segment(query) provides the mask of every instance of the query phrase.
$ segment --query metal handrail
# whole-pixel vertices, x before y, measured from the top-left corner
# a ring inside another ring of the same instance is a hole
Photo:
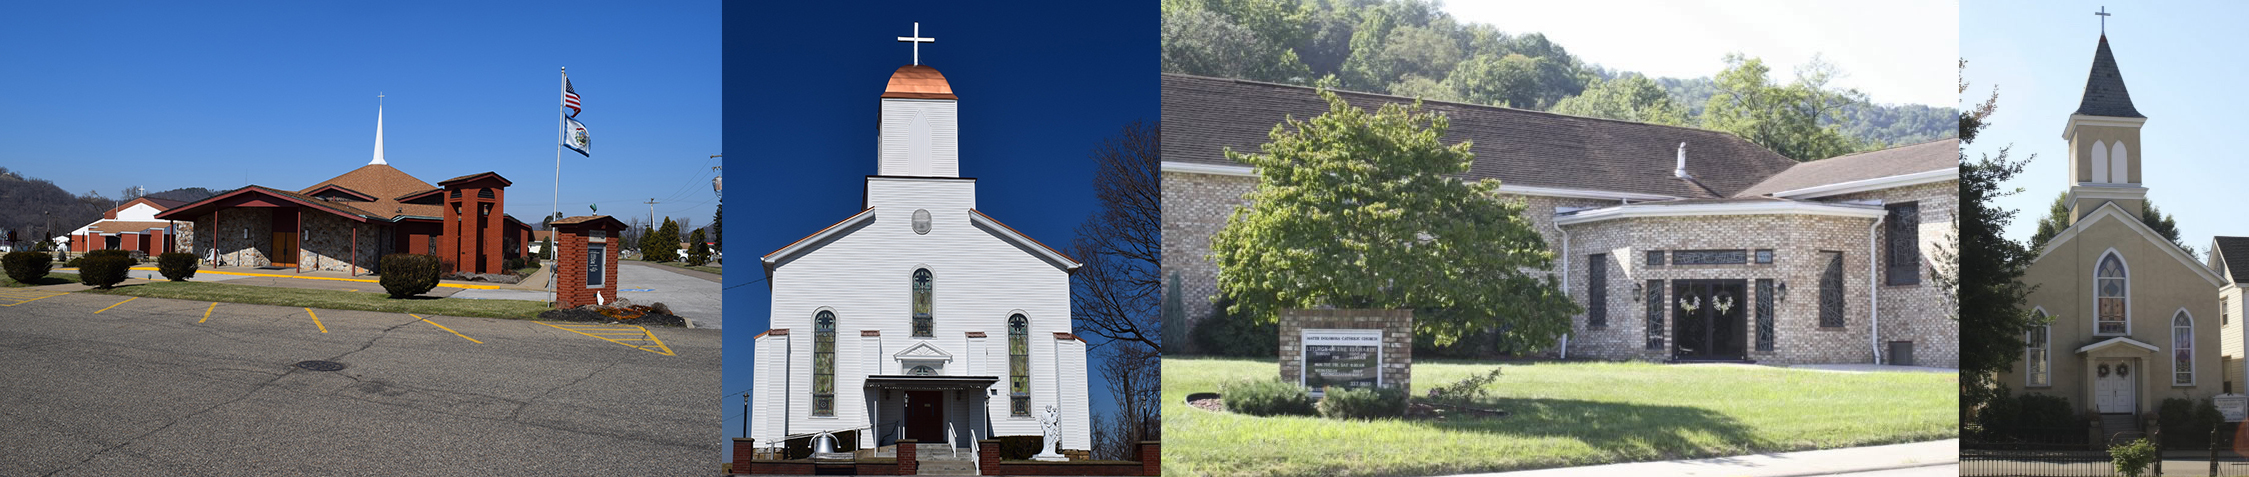
[[[946,426],[946,442],[948,445],[949,456],[957,457],[957,444],[955,441],[955,430],[953,424],[947,421]]]
[[[971,429],[971,433],[972,465],[977,467],[981,474],[980,464],[981,458],[980,446],[979,441],[980,437],[975,429]]]

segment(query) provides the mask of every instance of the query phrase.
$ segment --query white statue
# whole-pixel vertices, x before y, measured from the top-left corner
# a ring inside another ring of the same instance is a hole
[[[1043,432],[1043,448],[1040,454],[1033,456],[1034,460],[1051,461],[1057,461],[1068,460],[1065,456],[1059,454],[1058,449],[1060,434],[1059,409],[1053,405],[1043,407],[1043,414],[1040,418],[1040,422]]]

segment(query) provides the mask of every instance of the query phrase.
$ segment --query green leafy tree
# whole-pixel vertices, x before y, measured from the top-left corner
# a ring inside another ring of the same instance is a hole
[[[1970,161],[1964,145],[1972,144],[1996,107],[1996,89],[1989,100],[1960,114],[1960,134],[1965,149],[1960,153],[1960,199],[1957,249],[1939,249],[1936,259],[1940,264],[1934,281],[1956,294],[1960,339],[1960,422],[1974,422],[1972,412],[2004,390],[1994,379],[1999,373],[2008,371],[2022,355],[2026,329],[2043,324],[2025,305],[2027,295],[2035,288],[2021,280],[2033,256],[2026,244],[2006,238],[2003,233],[2018,211],[1997,207],[1996,200],[2022,191],[2003,184],[2022,171],[2035,155],[2017,162],[2008,158],[2010,147],[2000,147],[1995,155],[1986,153],[1979,159]],[[1959,90],[1964,93],[1968,86],[1963,76]]]
[[[1310,80],[1312,75],[1292,50],[1269,42],[1250,29],[1233,23],[1218,13],[1199,10],[1187,10],[1168,13],[1164,16],[1160,44],[1163,72],[1275,82],[1298,83]]]
[[[1474,162],[1469,143],[1446,145],[1439,141],[1449,124],[1444,116],[1423,111],[1420,106],[1388,105],[1373,113],[1351,106],[1332,92],[1322,90],[1330,111],[1309,120],[1290,119],[1274,128],[1260,154],[1226,151],[1228,159],[1256,167],[1260,181],[1212,240],[1220,290],[1239,299],[1230,312],[1247,312],[1268,322],[1282,309],[1315,307],[1417,309],[1416,333],[1442,345],[1468,335],[1498,328],[1501,343],[1542,347],[1569,329],[1569,317],[1581,311],[1548,274],[1530,272],[1551,268],[1553,256],[1524,213],[1524,205],[1499,197],[1497,180],[1464,181],[1458,178]]]
[[[2069,227],[2071,214],[2068,199],[2068,192],[2058,193],[2045,216],[2038,220],[2036,230],[2029,243],[2028,249],[2034,253],[2044,249],[2051,240]],[[2200,257],[2196,249],[2182,241],[2175,216],[2163,214],[2151,199],[2140,201],[2140,221],[2151,229],[2192,256]]]
[[[1406,97],[1424,100],[1453,102],[1460,100],[1455,94],[1452,88],[1438,81],[1418,76],[1409,76],[1404,79],[1389,86],[1389,93],[1396,96]]]
[[[1829,91],[1825,84],[1837,74],[1832,67],[1819,63],[1800,71],[1796,82],[1785,85],[1776,84],[1768,78],[1769,68],[1759,59],[1736,54],[1726,55],[1727,67],[1716,76],[1716,90],[1707,103],[1700,121],[1703,128],[1733,133],[1797,161],[1819,160],[1877,147],[1843,135],[1839,126],[1822,125],[1836,117],[1844,105],[1863,101],[1855,91]]]
[[[1669,125],[1684,125],[1686,121],[1685,110],[1672,100],[1671,96],[1653,81],[1643,76],[1635,74],[1608,81],[1596,80],[1579,95],[1564,99],[1554,105],[1549,111],[1555,113]]]
[[[1538,71],[1545,60],[1512,54],[1504,57],[1479,56],[1460,64],[1444,82],[1461,100],[1466,102],[1527,109],[1539,107],[1536,91]]]

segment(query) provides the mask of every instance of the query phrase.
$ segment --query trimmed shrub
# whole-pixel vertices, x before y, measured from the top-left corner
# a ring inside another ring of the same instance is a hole
[[[50,254],[39,252],[12,252],[0,257],[0,269],[4,269],[6,276],[17,282],[27,284],[37,284],[39,280],[45,277],[53,268],[53,258]]]
[[[103,289],[111,289],[127,277],[130,269],[136,262],[123,253],[93,255],[82,259],[78,274],[83,284]]]
[[[1407,406],[1407,397],[1404,390],[1393,388],[1347,388],[1329,387],[1324,396],[1317,406],[1321,416],[1333,419],[1372,419],[1395,418],[1403,415]]]
[[[88,251],[90,252],[83,253],[82,258],[113,257],[133,259],[133,251],[110,249]]]
[[[1043,436],[1033,435],[1031,436],[999,436],[1001,459],[1006,460],[1028,460],[1043,450]]]
[[[1221,392],[1228,411],[1259,416],[1290,415],[1312,416],[1318,414],[1313,400],[1303,387],[1274,378],[1265,380],[1245,380],[1222,385]]]
[[[2142,438],[2127,444],[2109,448],[2109,452],[2112,458],[2112,465],[2117,472],[2130,477],[2140,477],[2157,456],[2156,447],[2146,439]]]
[[[2160,402],[2158,409],[2158,423],[2161,427],[2163,444],[2167,447],[2207,448],[2211,431],[2222,419],[2222,415],[2217,410],[2211,400],[2205,399],[2198,401],[2179,398],[2167,398]]]
[[[1197,350],[1204,353],[1223,356],[1273,358],[1278,355],[1278,335],[1277,320],[1261,322],[1248,313],[1235,313],[1227,311],[1236,301],[1230,297],[1222,297],[1213,304],[1214,313],[1194,325],[1192,340]],[[1228,402],[1231,407],[1232,395],[1227,395]]]
[[[438,284],[442,266],[440,260],[435,255],[419,254],[397,253],[383,256],[379,261],[381,273],[379,282],[389,294],[391,298],[404,298],[428,292]]]
[[[82,264],[85,257],[83,256],[70,258],[63,263],[64,268],[79,268]]]
[[[172,252],[159,255],[158,262],[159,272],[170,281],[184,281],[193,277],[199,266],[199,260],[195,254],[183,252]]]

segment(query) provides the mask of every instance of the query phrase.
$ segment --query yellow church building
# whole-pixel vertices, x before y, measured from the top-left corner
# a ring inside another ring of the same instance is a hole
[[[2068,226],[2038,250],[2023,279],[2036,287],[2025,306],[2051,322],[2028,331],[2024,358],[1998,381],[2022,394],[2041,394],[2064,398],[2083,411],[2100,415],[2101,435],[2135,432],[2164,398],[2199,400],[2235,391],[2244,382],[2239,366],[2226,367],[2226,356],[2241,357],[2240,328],[2220,313],[2219,295],[2230,281],[2143,223],[2140,216],[2149,185],[2143,182],[2144,157],[2140,131],[2147,119],[2134,108],[2104,33],[2097,48],[2080,107],[2069,116],[2061,136],[2069,144]],[[2237,336],[2222,340],[2228,328]]]

